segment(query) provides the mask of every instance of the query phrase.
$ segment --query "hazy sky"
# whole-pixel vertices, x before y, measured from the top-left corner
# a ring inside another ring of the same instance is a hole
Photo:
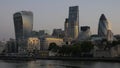
[[[0,0],[0,40],[8,40],[10,38],[14,38],[14,30],[13,17],[13,13],[24,10],[31,11],[34,13],[34,22],[33,29],[36,30],[46,29],[52,31],[53,28],[64,28],[64,22],[66,17],[67,19],[68,15],[69,6],[74,6],[78,5],[79,7],[79,24],[80,26],[87,25],[91,27],[91,30],[92,34],[97,33],[98,25],[99,18],[102,13],[104,13],[107,18],[108,18],[112,25],[112,32],[115,34],[120,34],[120,4],[120,0]]]

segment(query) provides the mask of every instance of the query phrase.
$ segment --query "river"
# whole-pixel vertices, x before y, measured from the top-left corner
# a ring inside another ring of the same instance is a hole
[[[67,61],[53,60],[43,60],[29,61],[16,61],[6,60],[8,61],[4,60],[0,60],[0,68],[120,68],[120,63],[110,62],[99,62],[85,61]]]

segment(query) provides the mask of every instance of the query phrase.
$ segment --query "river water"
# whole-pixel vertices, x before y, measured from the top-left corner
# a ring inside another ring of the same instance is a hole
[[[8,61],[0,60],[0,68],[120,68],[120,63],[117,63],[113,62],[115,63],[111,62],[99,62],[85,61],[67,61],[53,60],[43,60],[29,61],[14,61],[8,60],[10,61],[6,60]]]

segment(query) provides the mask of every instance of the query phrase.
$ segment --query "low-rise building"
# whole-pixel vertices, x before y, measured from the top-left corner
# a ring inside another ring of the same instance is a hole
[[[50,44],[53,43],[54,43],[58,46],[62,46],[63,44],[63,39],[61,38],[56,38],[52,37],[48,36],[50,37],[46,36],[47,37],[43,36],[45,37],[40,38],[40,42],[41,50],[48,50]]]
[[[61,29],[54,29],[52,35],[53,36],[57,38],[64,38],[64,31]]]
[[[27,48],[28,52],[32,52],[36,50],[40,50],[40,42],[39,38],[33,37],[29,37],[31,38],[28,38],[27,44]]]
[[[94,50],[93,56],[96,57],[120,57],[120,45],[116,45],[116,46],[111,47],[107,49],[102,49]]]
[[[17,53],[18,52],[18,48],[16,44],[16,41],[13,39],[9,39],[11,40],[7,41],[6,48],[6,52],[9,53]]]
[[[90,40],[91,33],[90,28],[89,26],[81,26],[81,32],[79,33],[78,40],[81,41],[85,41]]]
[[[5,49],[6,45],[4,44],[7,44],[3,41],[0,41],[0,55]]]

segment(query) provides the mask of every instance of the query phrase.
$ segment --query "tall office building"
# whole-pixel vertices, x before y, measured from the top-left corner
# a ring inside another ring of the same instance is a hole
[[[68,30],[69,38],[70,36],[73,40],[78,38],[79,30],[79,7],[77,6],[71,6],[73,7],[69,7],[69,12],[68,25]]]
[[[108,29],[111,29],[109,24],[110,24],[106,18],[104,14],[102,14],[99,20],[98,31],[98,35],[99,37],[103,37],[103,38],[107,37],[107,33]]]
[[[29,11],[19,11],[21,12],[16,12],[13,16],[14,21],[15,33],[16,41],[24,39],[27,39],[31,34],[33,27],[33,13]]]

